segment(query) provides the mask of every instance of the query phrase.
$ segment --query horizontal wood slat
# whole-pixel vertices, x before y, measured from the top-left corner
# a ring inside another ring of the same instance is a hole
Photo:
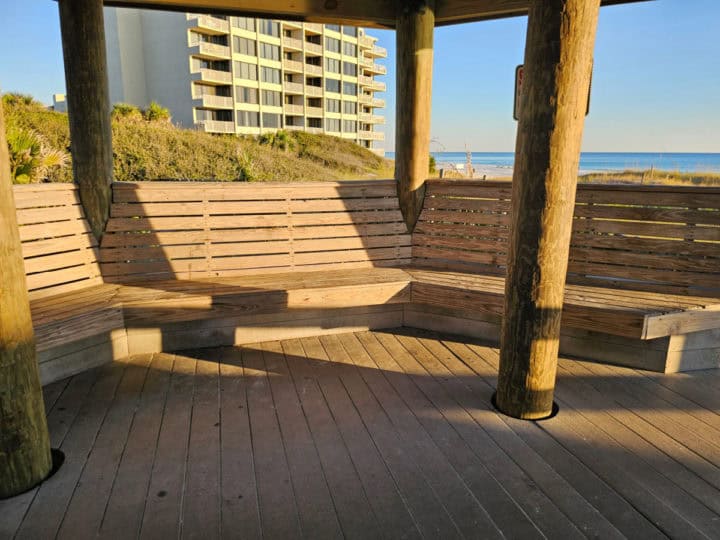
[[[259,271],[306,269],[360,263],[408,265],[411,253],[411,238],[406,229],[399,209],[394,181],[372,182],[269,184],[166,182],[114,184],[111,216],[100,248],[103,274],[108,281],[134,280],[144,274],[146,279],[165,279],[182,276],[222,277],[255,269]]]
[[[102,281],[97,263],[97,244],[85,219],[76,186],[72,184],[42,184],[38,185],[14,185],[14,192],[28,288],[31,299],[40,298],[96,284]]]
[[[720,190],[715,188],[690,188],[670,186],[613,186],[579,185],[578,190],[569,263],[568,282],[591,284],[670,293],[720,296]],[[425,204],[413,236],[413,260],[416,264],[444,267],[477,265],[477,271],[495,273],[504,271],[511,215],[510,186],[507,182],[457,181],[433,180],[428,182]]]

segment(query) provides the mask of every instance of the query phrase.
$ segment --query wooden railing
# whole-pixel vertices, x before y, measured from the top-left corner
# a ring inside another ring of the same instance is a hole
[[[578,185],[567,282],[681,294],[717,295],[720,291],[720,189],[670,186],[583,185]],[[424,207],[413,236],[413,259],[416,264],[464,269],[500,275],[505,272],[511,211],[511,184],[507,182],[429,180]]]
[[[111,217],[100,248],[101,266],[106,281],[119,282],[136,280],[230,276],[239,274],[370,266],[395,266],[409,264],[411,240],[400,214],[394,181],[367,181],[286,184],[167,182],[114,183]]]

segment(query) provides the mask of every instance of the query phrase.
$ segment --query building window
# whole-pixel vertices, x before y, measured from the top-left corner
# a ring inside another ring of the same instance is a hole
[[[278,61],[280,60],[280,47],[267,43],[260,42],[259,46],[260,52],[260,57],[267,59]]]
[[[357,68],[358,68],[357,64],[356,64],[349,62],[343,62],[343,71],[344,75],[356,77],[357,75]]]
[[[340,112],[340,100],[334,99],[326,99],[326,110],[327,112],[338,113]]]
[[[237,117],[237,125],[247,127],[259,127],[259,113],[251,111],[241,111],[236,111]]]
[[[257,80],[257,65],[238,61],[234,62],[235,77],[238,78],[252,80]]]
[[[325,59],[326,63],[326,71],[333,73],[340,73],[340,60],[335,59],[326,57]]]
[[[351,26],[343,26],[342,30],[344,35],[345,35],[353,37],[357,37],[358,33],[358,31],[357,27]]]
[[[307,122],[309,128],[322,128],[322,118],[309,118],[308,117]]]
[[[231,17],[232,26],[236,28],[243,29],[255,32],[255,19],[248,17]]]
[[[267,90],[262,90],[262,101],[263,105],[272,106],[277,106],[277,107],[281,106],[282,101],[281,100],[281,93],[277,91]]]
[[[348,82],[344,82],[343,85],[343,94],[348,95],[354,96],[357,95],[357,84]]]
[[[261,81],[276,84],[281,84],[281,73],[279,69],[269,67],[265,66],[261,66]]]
[[[326,121],[326,131],[331,132],[340,132],[341,122],[339,119],[335,119],[327,118]]]
[[[343,113],[346,114],[357,114],[357,103],[353,102],[345,101],[343,101]]]
[[[199,109],[195,109],[195,117],[197,122],[206,121],[217,121],[232,122],[232,111],[228,110],[217,110]]]
[[[279,27],[279,23],[271,20],[264,19],[260,19],[258,26],[258,31],[263,34],[272,36],[279,37],[280,33]]]
[[[326,83],[325,87],[326,91],[331,92],[340,93],[340,81],[335,79],[326,78]]]
[[[263,128],[281,128],[281,115],[272,113],[262,113]]]
[[[322,98],[307,98],[307,106],[313,108],[322,108]]]
[[[339,39],[329,37],[325,37],[325,47],[327,51],[336,53],[340,53],[340,43],[341,43]]]
[[[338,32],[340,32],[340,25],[332,24],[329,24],[325,25],[325,27],[326,29]]]
[[[346,133],[356,133],[357,131],[357,122],[353,120],[343,120],[343,132]]]
[[[256,56],[256,44],[255,40],[253,40],[236,36],[233,36],[233,44],[234,52],[250,56]]]
[[[343,53],[348,56],[351,56],[356,57],[357,55],[357,46],[352,43],[346,42],[344,43],[343,44]]]
[[[258,91],[256,88],[252,88],[240,86],[235,86],[236,97],[236,101],[240,103],[257,104],[258,102]]]

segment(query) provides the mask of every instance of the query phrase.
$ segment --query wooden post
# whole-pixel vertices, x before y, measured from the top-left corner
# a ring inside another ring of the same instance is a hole
[[[103,0],[59,0],[59,8],[67,92],[73,171],[87,219],[96,238],[101,239],[108,218],[111,199],[111,184],[113,177],[113,161],[109,95],[103,16]]]
[[[0,105],[0,500],[28,490],[49,475],[52,465],[47,423],[37,363],[33,328],[30,311],[22,253],[10,174],[8,148],[5,134],[3,109]]]
[[[434,0],[411,0],[400,4],[396,28],[397,56],[397,78],[395,171],[400,207],[409,231],[413,230],[423,204],[425,189],[425,182],[429,173],[429,157],[433,48],[434,14],[435,4]]]
[[[512,219],[501,340],[500,368],[496,401],[498,408],[510,416],[526,419],[547,417],[552,411],[563,300],[575,199],[579,158],[600,0],[545,0],[531,2],[528,24],[521,113],[518,124],[512,194]]]

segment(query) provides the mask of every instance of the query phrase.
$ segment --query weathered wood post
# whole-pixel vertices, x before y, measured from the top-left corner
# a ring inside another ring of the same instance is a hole
[[[412,0],[400,3],[396,29],[397,55],[397,77],[395,171],[400,207],[409,231],[413,230],[422,207],[425,191],[425,182],[428,176],[429,161],[432,73],[433,59],[433,41],[435,0]]]
[[[527,34],[522,102],[517,134],[512,194],[512,222],[505,293],[505,307],[501,336],[500,368],[496,401],[498,408],[510,416],[526,419],[547,417],[552,411],[563,299],[576,190],[578,166],[600,0],[537,0],[531,3]]]
[[[3,109],[0,104],[0,498],[6,498],[27,490],[37,484],[49,474],[52,464],[48,430],[37,362],[33,328],[31,318],[21,246],[10,174],[8,148],[5,134]]]
[[[103,0],[59,0],[59,10],[65,70],[73,168],[74,178],[79,187],[80,198],[93,233],[98,239],[102,236],[109,213],[113,172],[112,138],[103,15]]]

